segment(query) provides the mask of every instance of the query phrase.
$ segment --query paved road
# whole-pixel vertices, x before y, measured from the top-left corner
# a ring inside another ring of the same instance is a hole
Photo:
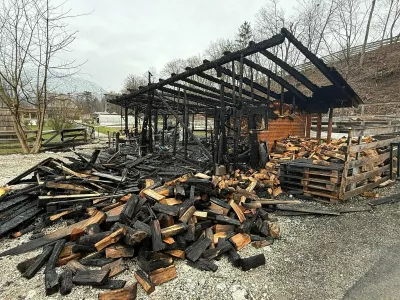
[[[384,300],[400,299],[400,254],[399,250],[400,244],[382,250],[382,256],[374,266],[355,284],[348,290],[343,299],[349,300],[352,299],[361,299],[365,300],[372,299],[386,299]]]

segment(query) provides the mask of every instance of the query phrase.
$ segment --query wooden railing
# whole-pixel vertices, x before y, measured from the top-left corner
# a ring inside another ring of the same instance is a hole
[[[380,48],[382,44],[384,46],[400,42],[400,38],[394,37],[393,39],[389,38],[385,39],[382,42],[381,40],[368,43],[366,46],[366,52],[370,52]],[[320,58],[328,65],[333,63],[339,61],[343,60],[347,55],[346,50],[342,50],[337,52],[324,56]],[[310,62],[305,62],[294,67],[299,71],[302,72],[311,68],[316,67]],[[360,54],[362,49],[362,45],[358,45],[350,48],[349,55],[351,57]]]
[[[91,137],[88,133],[94,132],[94,129],[89,127],[88,128],[83,127],[77,128],[66,129],[59,131],[55,130],[51,130],[43,131],[43,135],[51,136],[42,141],[41,148],[46,150],[67,147],[71,147],[82,144],[87,143]],[[7,131],[0,131],[0,149],[19,148],[19,141],[17,136],[15,132]],[[31,146],[32,146],[31,142],[35,141],[38,131],[36,130],[25,130],[24,132]]]

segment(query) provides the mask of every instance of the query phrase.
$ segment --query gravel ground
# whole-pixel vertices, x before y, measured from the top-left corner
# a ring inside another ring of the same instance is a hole
[[[240,252],[242,258],[264,252],[267,261],[266,265],[254,270],[243,272],[235,268],[224,258],[217,262],[219,269],[215,273],[199,271],[188,266],[182,261],[177,262],[177,278],[156,288],[155,292],[148,297],[138,286],[138,299],[300,299],[342,299],[346,292],[350,288],[369,271],[387,249],[397,244],[400,238],[399,226],[400,222],[400,203],[378,206],[371,212],[361,212],[328,217],[305,216],[301,217],[279,217],[283,237],[267,248],[257,249],[249,246]],[[54,295],[46,298],[44,292],[44,276],[42,271],[31,280],[27,280],[20,275],[16,268],[18,263],[38,254],[40,250],[17,256],[0,258],[0,299],[97,299],[98,290],[87,287],[75,287],[69,296]],[[16,155],[0,156],[0,166],[1,172],[0,185],[48,156],[52,156],[62,159],[72,153],[52,154],[45,154],[35,155]],[[29,235],[16,239],[0,239],[0,252],[28,241]],[[115,279],[124,279],[130,282],[135,282],[133,271],[137,269],[136,260],[128,260],[129,269]],[[334,207],[354,207],[365,206],[368,200],[357,197],[349,201]],[[394,186],[378,190],[382,196],[398,193],[399,183]],[[49,232],[66,225],[63,222],[45,230]],[[328,205],[312,202],[308,202],[313,206],[326,208]]]

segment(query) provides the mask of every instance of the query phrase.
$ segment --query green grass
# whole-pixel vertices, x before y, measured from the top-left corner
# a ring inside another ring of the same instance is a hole
[[[0,155],[5,155],[12,154],[23,153],[22,150],[22,148],[18,145],[20,144],[13,144],[12,147],[3,149],[4,148],[0,148]]]
[[[107,132],[113,133],[114,132],[118,132],[120,131],[120,127],[115,127],[99,126],[94,126],[96,133],[98,132],[103,134],[107,134]]]

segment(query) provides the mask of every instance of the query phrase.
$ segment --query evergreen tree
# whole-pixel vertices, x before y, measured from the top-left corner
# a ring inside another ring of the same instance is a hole
[[[249,43],[253,38],[253,34],[252,30],[251,25],[249,22],[245,21],[239,28],[236,37],[235,41],[238,48],[242,48],[247,47]]]

